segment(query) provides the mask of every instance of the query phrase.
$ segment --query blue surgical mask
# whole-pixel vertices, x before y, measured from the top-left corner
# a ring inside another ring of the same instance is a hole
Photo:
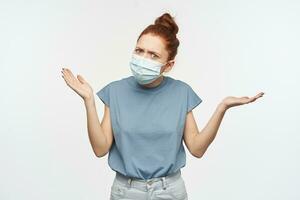
[[[130,62],[130,67],[131,71],[135,78],[138,83],[144,85],[144,84],[148,84],[152,82],[161,76],[163,75],[161,74],[160,73],[161,67],[165,65],[166,63],[165,64],[140,56],[136,54],[132,54],[132,58]]]

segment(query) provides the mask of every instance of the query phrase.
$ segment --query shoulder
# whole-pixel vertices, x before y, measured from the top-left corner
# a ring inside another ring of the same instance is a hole
[[[176,87],[186,90],[190,88],[191,86],[186,82],[182,80],[177,79],[170,77],[171,80],[173,80],[171,81],[175,83]]]
[[[104,87],[114,88],[122,86],[126,82],[130,79],[130,76],[126,77],[124,77],[119,79],[108,82],[104,84]]]

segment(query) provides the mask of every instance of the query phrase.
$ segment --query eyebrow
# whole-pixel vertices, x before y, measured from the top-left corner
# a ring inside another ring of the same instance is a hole
[[[156,54],[160,56],[162,56],[158,53],[153,51],[148,51],[148,52]],[[135,49],[140,49],[144,50],[144,49],[140,47],[136,47]]]

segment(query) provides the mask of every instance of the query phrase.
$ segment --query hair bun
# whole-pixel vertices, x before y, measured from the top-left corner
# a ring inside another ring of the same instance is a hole
[[[160,25],[164,26],[174,34],[177,34],[178,32],[178,27],[175,21],[174,20],[174,19],[169,13],[165,13],[156,19],[154,24],[156,25]]]

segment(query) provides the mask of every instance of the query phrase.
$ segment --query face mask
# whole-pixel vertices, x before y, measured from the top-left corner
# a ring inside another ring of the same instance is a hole
[[[165,64],[146,58],[143,57],[136,54],[133,54],[130,63],[130,67],[131,71],[135,78],[138,83],[144,85],[152,82],[161,76],[163,75],[161,74],[160,73],[161,67],[168,63],[165,63]]]

